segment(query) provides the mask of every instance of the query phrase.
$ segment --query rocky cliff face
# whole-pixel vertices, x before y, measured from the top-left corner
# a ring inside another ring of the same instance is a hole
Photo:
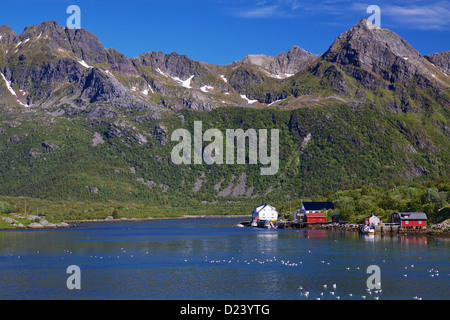
[[[438,68],[448,76],[450,73],[450,51],[446,51],[448,52],[435,53],[425,56],[425,58],[435,65]]]

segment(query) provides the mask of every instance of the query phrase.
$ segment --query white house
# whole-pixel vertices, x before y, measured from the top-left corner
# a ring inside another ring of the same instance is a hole
[[[373,215],[369,218],[366,218],[364,222],[365,225],[369,225],[370,227],[374,227],[378,225],[379,223],[380,225],[381,220],[377,217]]]
[[[278,213],[275,208],[267,204],[263,204],[255,208],[254,209],[252,213],[252,219],[255,220],[263,220],[276,221],[278,218]]]

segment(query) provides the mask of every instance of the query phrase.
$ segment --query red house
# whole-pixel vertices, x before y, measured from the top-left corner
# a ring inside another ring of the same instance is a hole
[[[392,214],[392,222],[400,225],[400,227],[422,228],[426,228],[427,224],[427,217],[425,213],[421,212],[403,212],[399,213],[396,213]]]
[[[303,222],[310,224],[321,223],[326,223],[326,214],[324,213],[305,213],[303,218]]]
[[[334,209],[334,204],[331,202],[302,202],[300,209],[295,211],[296,220],[302,223],[313,224],[326,223],[326,213],[328,209]]]

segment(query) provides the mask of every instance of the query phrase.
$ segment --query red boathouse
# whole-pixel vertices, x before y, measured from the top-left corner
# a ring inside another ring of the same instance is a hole
[[[308,224],[322,223],[326,223],[326,214],[324,213],[305,213],[304,216],[304,222]]]
[[[400,225],[400,227],[422,228],[426,228],[427,224],[427,217],[425,213],[421,212],[399,212],[401,213],[396,213],[392,214],[392,222]]]

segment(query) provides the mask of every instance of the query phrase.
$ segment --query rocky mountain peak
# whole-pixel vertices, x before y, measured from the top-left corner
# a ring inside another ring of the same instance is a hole
[[[71,52],[78,59],[92,64],[106,62],[106,55],[104,47],[96,36],[90,32],[84,29],[80,29],[74,30],[60,26],[56,21],[47,21],[37,25],[29,26],[24,29],[23,33],[15,37],[14,41],[19,51],[23,50],[28,46],[39,47],[41,51],[49,49],[56,53],[61,52]],[[29,43],[25,46],[22,46],[26,43]]]
[[[362,77],[361,72],[354,76],[355,71],[348,68],[351,67],[357,67],[374,73],[380,76],[387,81],[394,82],[404,85],[410,85],[415,79],[420,78],[419,83],[424,86],[429,86],[429,82],[438,79],[437,70],[433,70],[430,65],[420,54],[420,53],[398,34],[390,30],[373,27],[369,27],[371,22],[364,18],[353,27],[339,35],[327,51],[322,55],[322,59],[345,67],[346,73],[358,78]],[[440,83],[447,86],[444,82]]]
[[[16,36],[16,34],[9,26],[5,25],[0,25],[0,44],[4,43],[5,44],[12,42],[13,40]]]
[[[79,56],[80,58],[88,63],[100,63],[106,60],[106,56],[105,49],[99,39],[95,35],[88,31],[84,29],[80,29],[72,30],[74,29],[65,28],[66,36],[70,43],[73,51],[75,55]]]
[[[317,56],[297,46],[293,46],[288,52],[281,52],[276,57],[262,54],[254,54],[248,55],[242,60],[234,63],[237,64],[258,66],[271,77],[280,79],[288,77],[293,75],[304,69],[308,64],[310,62],[316,58]]]
[[[324,53],[323,58],[329,61],[339,63],[345,65],[349,64],[354,66],[372,69],[374,64],[380,64],[384,67],[389,67],[395,59],[399,57],[405,60],[413,61],[421,58],[420,54],[406,41],[397,34],[387,29],[369,28],[370,21],[364,18],[353,27],[338,36],[327,52]]]
[[[284,73],[289,74],[296,74],[307,66],[309,62],[310,62],[317,58],[318,56],[307,51],[299,47],[294,45],[286,54],[283,52],[278,54],[277,58],[279,62],[282,67]]]
[[[23,33],[18,36],[18,41],[24,41],[27,39],[46,40],[47,45],[53,48],[69,47],[70,43],[67,38],[64,27],[60,26],[57,22],[53,21],[46,21],[38,25],[29,26],[24,29]]]

